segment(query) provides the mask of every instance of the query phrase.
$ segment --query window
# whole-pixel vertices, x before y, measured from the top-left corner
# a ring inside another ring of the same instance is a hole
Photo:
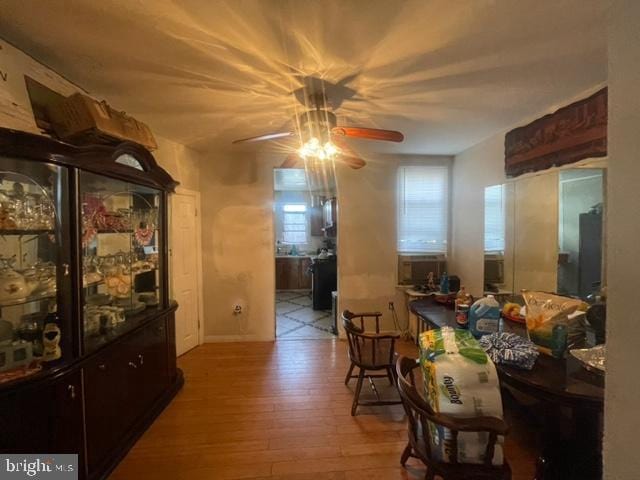
[[[505,247],[505,198],[504,185],[496,185],[485,188],[485,217],[484,250],[488,253],[504,253]]]
[[[398,171],[398,197],[397,204],[398,252],[405,253],[446,253],[447,249],[448,223],[448,166],[401,166]]]
[[[304,204],[283,204],[283,232],[282,241],[286,244],[307,244],[307,206]]]

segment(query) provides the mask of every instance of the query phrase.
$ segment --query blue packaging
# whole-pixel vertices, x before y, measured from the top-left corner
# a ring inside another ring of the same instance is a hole
[[[442,274],[440,281],[440,293],[444,294],[448,294],[449,292],[449,278],[446,272]]]
[[[499,331],[500,321],[500,305],[491,294],[486,297],[478,300],[471,306],[469,313],[469,329],[476,338]]]

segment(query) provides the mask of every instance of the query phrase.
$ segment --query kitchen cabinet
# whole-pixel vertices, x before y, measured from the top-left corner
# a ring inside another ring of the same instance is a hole
[[[311,236],[321,237],[324,236],[324,216],[323,207],[319,206],[315,206],[310,209],[310,232]]]
[[[300,289],[312,289],[312,277],[309,271],[309,267],[311,266],[311,260],[308,256],[300,260],[300,272],[299,281]]]
[[[276,290],[306,290],[311,289],[311,276],[308,270],[312,260],[308,257],[276,257]]]
[[[325,236],[331,237],[335,237],[337,233],[337,200],[335,197],[328,199],[324,202],[323,207],[324,232]]]

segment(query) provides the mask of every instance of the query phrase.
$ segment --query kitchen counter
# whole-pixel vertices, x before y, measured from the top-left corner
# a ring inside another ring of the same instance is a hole
[[[297,255],[281,254],[277,254],[276,253],[275,258],[291,258],[295,259],[297,258],[301,259],[304,258],[308,258],[312,260],[319,258],[319,254],[301,254]],[[324,258],[330,258],[336,256],[334,255],[328,255],[330,256]]]

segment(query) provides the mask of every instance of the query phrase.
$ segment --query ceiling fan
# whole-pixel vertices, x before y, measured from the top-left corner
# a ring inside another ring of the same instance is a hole
[[[337,126],[336,114],[327,109],[328,101],[324,92],[339,87],[345,90],[344,86],[339,82],[335,85],[314,77],[307,77],[307,83],[314,89],[308,97],[308,106],[312,108],[294,117],[294,123],[297,127],[297,131],[293,129],[286,131],[270,133],[252,137],[235,140],[232,144],[275,140],[298,136],[302,142],[302,146],[288,155],[280,168],[292,168],[300,161],[317,161],[321,162],[333,160],[344,163],[352,168],[357,169],[364,167],[366,163],[358,154],[351,149],[345,140],[347,138],[399,142],[404,141],[404,135],[398,131],[358,127]],[[299,88],[294,94],[298,100],[302,100]]]

